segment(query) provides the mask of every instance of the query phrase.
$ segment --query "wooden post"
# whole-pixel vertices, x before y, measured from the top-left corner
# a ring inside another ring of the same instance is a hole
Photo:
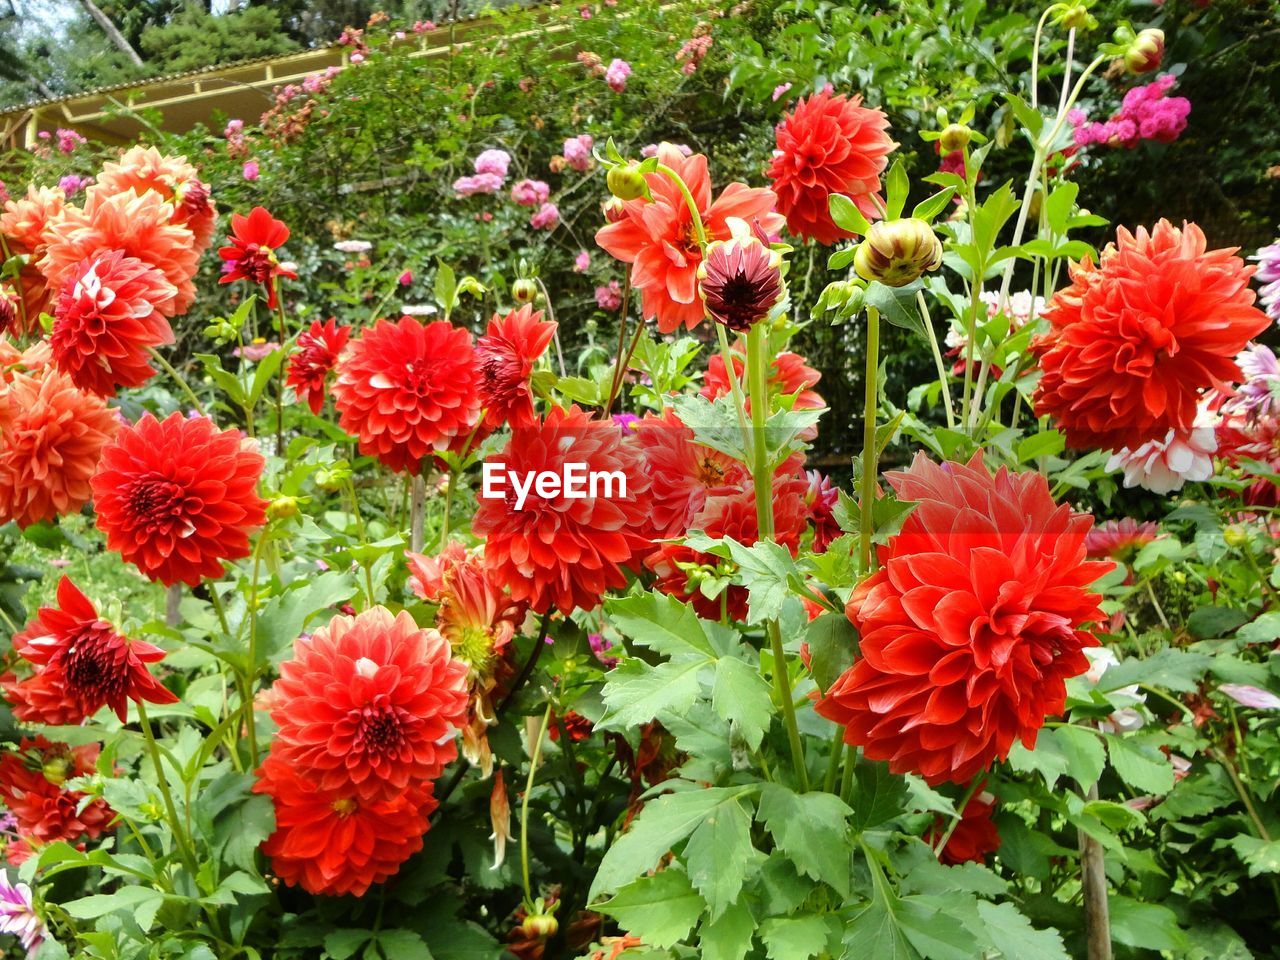
[[[1109,920],[1109,909],[1103,847],[1092,837],[1080,829],[1079,834],[1085,929],[1088,960],[1113,960]],[[1086,799],[1091,800],[1099,799],[1096,783],[1087,790]]]

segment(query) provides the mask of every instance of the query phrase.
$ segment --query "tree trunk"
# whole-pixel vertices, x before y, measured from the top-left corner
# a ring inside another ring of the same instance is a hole
[[[135,66],[144,67],[144,62],[137,52],[115,25],[92,0],[80,0],[81,5],[101,28],[116,47],[128,56]]]

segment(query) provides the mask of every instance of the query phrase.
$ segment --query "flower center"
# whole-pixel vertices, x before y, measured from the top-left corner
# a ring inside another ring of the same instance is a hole
[[[181,485],[166,478],[154,477],[136,481],[127,488],[125,496],[136,522],[146,530],[170,533],[184,539],[196,531],[188,516],[194,506],[198,509],[199,501],[190,501]]]
[[[93,624],[82,629],[60,659],[63,673],[69,692],[83,700],[98,703],[103,701],[126,681],[109,642],[110,628],[100,624]]]
[[[350,797],[344,797],[333,801],[331,807],[337,815],[344,818],[355,812],[357,805],[355,800]]]
[[[354,729],[353,748],[368,754],[387,756],[398,755],[406,745],[406,727],[410,718],[403,710],[388,703],[385,695],[381,695],[371,702],[353,712],[352,720]]]
[[[276,261],[273,250],[255,243],[247,244],[244,251],[238,259],[238,268],[243,274],[254,282],[261,285],[266,283],[274,274]]]

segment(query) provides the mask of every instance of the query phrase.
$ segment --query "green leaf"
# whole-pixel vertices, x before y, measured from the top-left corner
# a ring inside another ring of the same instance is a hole
[[[271,835],[275,827],[274,805],[268,796],[255,795],[236,806],[230,813],[220,818],[215,825],[215,848],[226,862],[250,872],[257,871],[255,856],[258,846]]]
[[[1273,874],[1280,873],[1280,841],[1265,841],[1248,834],[1239,834],[1231,840],[1230,844],[1242,861],[1247,866],[1250,877],[1256,877],[1264,873]]]
[[[445,314],[451,313],[457,301],[457,284],[455,271],[447,264],[442,261],[438,261],[438,268],[433,287],[433,293],[437,303]]]
[[[876,280],[867,286],[864,301],[864,305],[875,307],[886,322],[895,326],[912,331],[927,340],[928,336],[918,309],[916,293],[922,286],[919,280],[902,287],[890,287]]]
[[[156,913],[166,897],[163,893],[151,887],[132,885],[126,885],[109,894],[95,894],[67,902],[62,907],[75,919],[94,919],[119,910],[127,911],[132,915],[142,915],[138,924],[145,930],[149,929]]]
[[[1237,638],[1247,644],[1270,643],[1280,638],[1280,611],[1269,611],[1261,615],[1251,622],[1244,625],[1237,631]]]
[[[725,656],[716,663],[712,692],[712,705],[717,715],[735,724],[750,748],[754,750],[758,748],[771,723],[774,711],[771,688],[754,665],[732,656]]]
[[[885,181],[886,195],[885,205],[886,209],[884,220],[889,221],[899,219],[905,207],[909,192],[909,182],[902,159],[898,157],[891,166]]]
[[[870,229],[870,225],[864,216],[849,197],[839,194],[830,194],[828,202],[832,219],[836,225],[845,230],[860,236],[865,236]]]
[[[666,662],[654,667],[640,660],[629,659],[611,671],[601,694],[607,709],[598,724],[602,729],[624,730],[642,725],[668,712],[682,714],[690,708],[699,693],[699,673],[708,666],[708,661],[683,659]]]
[[[413,931],[404,929],[391,929],[378,932],[376,940],[378,947],[386,960],[433,960],[432,954],[421,935]]]
[[[956,191],[954,187],[946,187],[920,203],[912,210],[911,217],[931,221],[946,208]]]
[[[1019,463],[1027,463],[1040,457],[1056,455],[1065,449],[1065,437],[1054,429],[1047,429],[1027,437],[1019,442],[1017,448],[1017,458]]]
[[[1077,199],[1080,185],[1072,181],[1063,180],[1053,189],[1045,201],[1044,206],[1046,217],[1051,230],[1058,235],[1065,235],[1068,230],[1068,219]]]
[[[1110,894],[1109,899],[1109,910],[1112,935],[1114,940],[1127,946],[1151,951],[1184,949],[1187,941],[1172,910],[1154,903],[1140,902],[1118,894]]]
[[[703,627],[692,606],[667,594],[652,591],[608,600],[605,611],[609,619],[620,631],[638,643],[668,657],[683,653],[698,653],[713,658],[717,655],[711,644]]]
[[[285,357],[285,351],[283,347],[270,352],[255,364],[253,378],[249,392],[246,406],[251,407],[256,404],[279,369]]]
[[[852,958],[873,958],[877,960],[918,960],[920,955],[905,938],[893,914],[882,900],[877,900],[861,911],[847,927],[843,941],[847,948],[844,956]]]
[[[259,668],[274,658],[284,656],[310,620],[327,612],[333,607],[349,599],[357,590],[354,580],[348,572],[328,571],[269,600],[257,619]]]
[[[1234,608],[1211,605],[1195,609],[1186,620],[1186,629],[1197,639],[1209,639],[1225,637],[1250,620],[1249,614]],[[1277,616],[1277,630],[1280,631],[1280,616]],[[1276,616],[1276,614],[1267,614],[1266,616]]]
[[[1006,960],[1070,960],[1059,934],[1053,930],[1037,930],[1031,923],[1013,904],[1008,902],[997,904],[983,901],[978,903],[977,910],[985,928],[986,938]]]
[[[836,796],[825,793],[798,794],[779,784],[764,784],[756,819],[764,824],[781,850],[791,858],[800,872],[829,884],[840,894],[847,896],[850,890],[850,855],[848,819],[853,811]]]
[[[1012,92],[1004,92],[1004,96],[1009,103],[1017,120],[1030,134],[1033,139],[1038,138],[1043,127],[1044,121],[1043,115],[1033,108],[1020,97]]]
[[[694,831],[685,848],[684,855],[690,880],[705,900],[711,921],[716,920],[737,900],[743,885],[748,864],[754,852],[750,832],[750,818],[737,799],[720,806]]]
[[[642,938],[646,944],[665,948],[673,945],[688,935],[704,911],[704,899],[694,889],[688,876],[678,869],[669,868],[649,877],[642,877],[620,888],[613,898],[595,905],[594,909],[614,917],[622,928]]]
[[[335,930],[327,934],[324,939],[324,948],[327,955],[333,960],[346,960],[354,955],[362,945],[369,941],[373,936],[372,931],[360,929],[344,928]]]
[[[705,921],[700,929],[700,960],[743,960],[751,946],[756,923],[749,907],[742,902],[727,910],[718,919]]]
[[[809,646],[812,675],[820,691],[825,692],[853,663],[858,641],[857,632],[846,615],[834,613],[824,613],[809,623],[806,633],[806,641]]]
[[[856,831],[861,832],[894,819],[906,811],[907,786],[904,779],[889,772],[887,762],[865,761],[859,763],[855,771],[856,790],[853,799],[853,826]]]
[[[828,923],[825,917],[813,915],[802,915],[796,917],[767,919],[760,926],[760,938],[765,945],[767,956],[772,960],[808,960],[825,951],[830,934]]]
[[[1085,789],[1099,780],[1105,765],[1105,751],[1100,737],[1092,731],[1073,726],[1064,726],[1041,732],[1042,737],[1047,735],[1067,761],[1066,773]]]
[[[647,803],[627,833],[618,838],[605,854],[592,884],[590,898],[618,888],[641,874],[653,869],[657,862],[675,845],[686,838],[706,819],[711,816],[723,805],[736,802],[756,789],[755,784],[731,788],[698,788],[661,796]]]
[[[982,954],[974,936],[958,917],[966,907],[975,902],[972,897],[953,896],[945,900],[926,897],[909,897],[901,899],[894,914],[907,940],[927,960],[970,960]]]
[[[1133,788],[1142,792],[1159,795],[1166,794],[1173,788],[1174,772],[1171,762],[1156,746],[1135,737],[1108,735],[1107,739],[1111,762],[1118,776]]]
[[[1194,692],[1213,661],[1208,655],[1170,648],[1165,648],[1150,656],[1143,659],[1134,658],[1110,667],[1101,679],[1097,687],[1104,692],[1109,692],[1134,684],[1142,684],[1180,692]]]

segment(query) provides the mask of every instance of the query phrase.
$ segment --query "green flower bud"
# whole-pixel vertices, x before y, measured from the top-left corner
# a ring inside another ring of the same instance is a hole
[[[279,496],[271,501],[267,509],[267,515],[269,519],[286,519],[297,515],[299,511],[297,498],[290,496]]]
[[[1246,546],[1249,541],[1248,531],[1241,525],[1237,524],[1233,524],[1223,529],[1223,539],[1227,546],[1233,548],[1238,548]]]
[[[648,184],[637,163],[629,163],[624,165],[616,165],[609,169],[606,178],[607,188],[613,196],[621,200],[626,201],[649,197]]]
[[[532,303],[536,299],[538,292],[538,287],[534,280],[527,278],[519,278],[512,284],[512,295],[516,302],[524,304]]]
[[[892,221],[881,221],[872,225],[866,237],[858,246],[854,260],[855,273],[869,281],[878,281],[892,287],[906,286],[917,279],[926,271],[936,270],[942,262],[942,246],[930,225],[919,218],[906,218]]]
[[[944,128],[939,139],[940,148],[944,154],[960,150],[969,144],[972,136],[972,130],[965,124],[953,123]]]

